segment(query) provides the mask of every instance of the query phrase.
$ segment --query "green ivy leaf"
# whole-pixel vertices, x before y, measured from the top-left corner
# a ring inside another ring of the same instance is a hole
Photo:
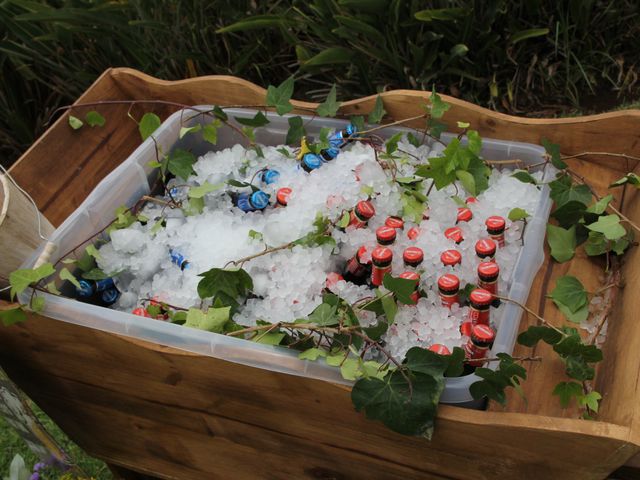
[[[520,385],[520,380],[526,380],[526,370],[522,366],[517,364],[510,355],[502,353],[497,356],[501,359],[498,367],[495,371],[488,368],[476,368],[475,374],[483,379],[470,385],[470,393],[474,399],[480,399],[486,397],[503,405],[506,405],[506,399],[505,388]]]
[[[28,286],[52,275],[55,271],[51,263],[46,263],[35,269],[21,269],[11,272],[9,276],[9,282],[11,287],[10,294],[12,300],[18,294],[22,293]]]
[[[386,152],[389,155],[391,155],[398,150],[398,144],[402,137],[402,132],[398,132],[388,139],[385,144]]]
[[[287,132],[285,143],[290,145],[294,144],[298,144],[302,138],[307,134],[304,127],[303,120],[300,116],[296,116],[288,118],[289,128]]]
[[[336,226],[343,229],[347,227],[349,225],[350,219],[350,213],[346,210],[342,215],[340,219],[337,223]]]
[[[190,127],[181,127],[179,133],[179,138],[182,139],[185,135],[198,132],[202,129],[202,125],[201,124],[197,124],[197,125]]]
[[[360,115],[356,115],[358,116],[351,116],[350,118],[350,122],[356,127],[357,131],[363,131],[365,130],[365,126],[364,117]]]
[[[25,312],[21,306],[19,306],[14,308],[0,309],[0,319],[5,327],[28,320]]]
[[[218,129],[221,125],[220,120],[216,120],[212,122],[204,125],[202,131],[202,136],[204,140],[213,145],[217,145],[218,133]]]
[[[560,263],[562,263],[572,259],[575,253],[577,243],[576,234],[576,229],[575,225],[568,229],[549,224],[547,226],[547,240],[551,250],[551,256]]]
[[[199,309],[194,308],[190,308],[187,313],[184,326],[217,333],[223,333],[225,324],[230,318],[230,314],[231,306],[217,308],[211,307],[205,312]]]
[[[280,345],[283,339],[285,338],[286,334],[281,332],[270,332],[268,333],[260,333],[254,336],[251,340],[257,343],[271,345]]]
[[[198,215],[202,213],[205,205],[204,198],[200,197],[190,197],[188,201],[187,205],[182,208],[183,211],[186,216],[193,216]]]
[[[446,371],[444,375],[447,377],[457,377],[462,375],[464,371],[464,361],[466,357],[465,352],[462,348],[458,347],[454,347],[451,353],[448,358],[449,364]]]
[[[469,130],[467,133],[467,147],[470,151],[476,155],[480,155],[482,147],[482,140],[479,134],[476,130]]]
[[[461,121],[457,121],[457,127],[461,129],[465,129],[470,127],[470,123]]]
[[[559,145],[552,143],[547,139],[543,139],[542,144],[546,151],[546,152],[550,157],[552,165],[561,170],[567,168],[567,165],[561,158]]]
[[[86,114],[85,119],[86,121],[89,126],[93,127],[97,126],[101,127],[105,125],[106,121],[104,117],[99,113],[96,111],[90,111]]]
[[[72,115],[69,115],[68,120],[68,122],[72,129],[77,130],[81,128],[84,124],[80,119]]]
[[[394,323],[396,314],[397,314],[398,306],[395,300],[392,296],[386,296],[376,289],[376,295],[378,295],[380,300],[380,304],[383,312],[386,318],[387,328]]]
[[[205,181],[202,185],[195,187],[190,187],[188,193],[188,197],[193,198],[201,198],[208,193],[218,190],[224,186],[224,184],[211,184]]]
[[[212,112],[215,116],[218,119],[224,122],[228,121],[228,116],[220,106],[214,106]]]
[[[339,324],[339,319],[337,315],[337,309],[335,305],[331,305],[326,303],[321,303],[323,304],[318,305],[308,317],[308,321],[316,324],[319,326],[333,326]]]
[[[584,321],[588,318],[589,313],[588,304],[578,309],[577,311],[573,312],[565,305],[560,304],[558,307],[561,313],[570,321],[574,323],[580,323]]]
[[[557,219],[560,226],[564,228],[569,228],[570,226],[578,224],[585,214],[586,209],[586,205],[580,201],[572,200],[553,210],[551,216]]]
[[[508,214],[508,219],[512,221],[513,222],[525,219],[531,216],[530,215],[529,213],[523,209],[516,207],[511,210]]]
[[[344,379],[353,381],[357,379],[358,377],[362,376],[362,372],[360,370],[360,364],[359,359],[351,358],[347,358],[340,366],[341,375]]]
[[[616,240],[625,236],[627,233],[624,227],[620,223],[620,217],[615,214],[610,214],[612,215],[601,216],[597,222],[585,226],[590,230],[604,234],[605,238],[609,240]]]
[[[409,132],[406,134],[406,138],[408,142],[412,145],[417,148],[421,146],[421,142],[418,139],[413,133]]]
[[[81,275],[83,279],[92,280],[102,280],[110,277],[109,276],[99,268],[96,267],[88,271],[82,273]]]
[[[472,174],[464,170],[456,170],[456,176],[460,181],[465,189],[468,193],[474,196],[476,195],[476,187],[475,180]]]
[[[328,356],[326,350],[316,347],[312,347],[300,353],[298,356],[299,359],[304,360],[316,361],[320,357],[324,357]]]
[[[203,278],[197,285],[198,295],[203,299],[213,297],[214,299],[221,294],[223,294],[230,298],[234,299],[244,295],[253,288],[253,283],[250,275],[244,269],[227,269],[213,268],[205,272],[198,275]]]
[[[266,125],[270,123],[266,116],[260,111],[255,114],[256,115],[252,118],[234,117],[235,120],[242,125],[249,127],[258,128]]]
[[[31,299],[30,306],[31,310],[36,313],[40,313],[44,308],[45,304],[45,298],[42,296],[35,296]]]
[[[444,381],[421,373],[411,374],[411,390],[405,377],[398,370],[386,374],[383,380],[375,378],[363,378],[358,380],[353,387],[351,394],[352,401],[357,411],[364,411],[368,418],[382,421],[387,427],[396,432],[407,435],[419,435],[431,438],[438,402],[444,386]]]
[[[61,270],[59,274],[59,279],[68,281],[73,284],[77,289],[81,288],[81,286],[79,282],[75,276],[65,267],[65,268],[61,269]]]
[[[553,290],[547,297],[551,298],[557,307],[564,306],[573,314],[584,307],[588,304],[588,297],[587,292],[581,282],[576,277],[568,275],[566,275],[557,279],[555,288]]]
[[[584,407],[585,406],[597,414],[599,406],[599,402],[603,397],[596,391],[592,391],[584,395],[579,398],[579,404]]]
[[[249,239],[250,238],[254,240],[262,241],[263,239],[263,234],[260,232],[259,232],[252,229],[248,232]]]
[[[195,156],[191,152],[181,149],[175,149],[170,154],[168,158],[167,170],[176,176],[186,180],[194,173],[193,166],[196,160]]]
[[[140,121],[138,126],[139,132],[143,142],[150,136],[159,128],[161,124],[161,120],[157,115],[153,113],[148,112],[143,115]]]
[[[635,186],[636,188],[640,188],[640,176],[632,172],[619,179],[612,183],[609,188],[620,186],[628,183],[629,184]]]
[[[528,171],[524,170],[517,170],[510,176],[515,178],[524,183],[530,183],[536,185],[537,185],[537,181]]]
[[[582,385],[576,382],[570,381],[572,382],[561,382],[556,385],[552,393],[553,395],[557,395],[559,398],[562,409],[567,408],[572,398],[578,398],[582,397]]]
[[[449,367],[449,361],[448,356],[444,356],[420,347],[412,347],[407,352],[405,357],[404,364],[410,369],[412,373],[419,372],[434,377],[442,377],[444,373]]]
[[[434,118],[429,118],[427,121],[427,126],[429,129],[429,134],[435,138],[440,140],[442,133],[446,131],[447,127],[446,123],[441,122]]]
[[[86,253],[96,259],[101,259],[101,257],[98,250],[95,246],[94,244],[90,244],[85,248]]]
[[[596,202],[592,205],[586,209],[586,212],[595,214],[596,215],[600,215],[604,213],[606,209],[613,199],[613,195],[607,195]]]
[[[408,305],[415,305],[415,303],[411,297],[412,293],[414,293],[418,283],[418,280],[414,280],[401,278],[396,278],[388,273],[384,275],[383,284],[385,288],[393,293],[399,302]]]
[[[561,341],[563,337],[562,333],[548,326],[530,326],[526,331],[521,333],[517,338],[517,342],[522,345],[529,347],[533,347],[541,340],[550,345],[554,345]]]
[[[267,87],[266,103],[268,106],[275,107],[278,115],[283,115],[293,110],[293,106],[290,101],[294,90],[294,77],[292,76],[283,81],[278,87],[271,85]]]
[[[443,101],[441,97],[437,93],[434,86],[431,93],[430,100],[431,105],[430,112],[432,118],[437,119],[442,118],[445,112],[450,109],[451,105]]]
[[[568,175],[564,175],[549,183],[550,190],[550,195],[556,204],[557,209],[566,203],[573,200],[582,202],[586,207],[591,203],[592,195],[590,189],[585,185],[574,185],[571,179]]]
[[[54,281],[47,283],[45,287],[51,294],[56,295],[61,295],[61,293],[56,286]]]
[[[382,119],[386,113],[383,103],[382,97],[379,94],[376,98],[373,110],[371,112],[368,117],[368,123],[373,124],[378,124]]]
[[[324,117],[335,117],[340,107],[340,103],[336,101],[337,94],[336,90],[336,86],[334,83],[326,99],[323,103],[319,105],[316,111],[319,116]]]
[[[415,198],[415,196],[409,194],[403,193],[401,197],[403,208],[403,217],[410,219],[415,223],[419,223],[422,221],[423,215],[425,209],[425,205],[421,202]]]

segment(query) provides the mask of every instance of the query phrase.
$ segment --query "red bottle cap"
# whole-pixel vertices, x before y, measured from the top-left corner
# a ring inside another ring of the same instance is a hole
[[[412,228],[408,230],[407,235],[410,240],[414,240],[419,236],[420,232],[419,228],[413,227]]]
[[[445,237],[454,241],[458,243],[462,242],[464,238],[463,237],[461,229],[458,227],[452,227],[447,229],[446,229],[444,233]]]
[[[376,247],[372,253],[372,261],[379,265],[383,265],[391,263],[393,256],[393,252],[389,248],[383,247]]]
[[[336,285],[339,281],[343,281],[344,280],[343,276],[336,272],[331,272],[327,274],[327,275],[325,284],[327,288],[331,288]]]
[[[437,283],[439,289],[445,292],[455,292],[459,290],[460,283],[458,277],[452,274],[445,274],[440,276]]]
[[[396,229],[403,229],[404,227],[404,222],[402,218],[393,216],[391,216],[386,219],[385,224],[387,226]]]
[[[478,275],[481,279],[490,279],[494,278],[498,276],[500,270],[498,264],[494,262],[483,262],[478,265],[477,271]]]
[[[471,210],[469,208],[461,207],[459,209],[458,207],[457,220],[459,222],[468,222],[473,218],[473,214]]]
[[[375,215],[375,209],[373,205],[370,201],[359,201],[356,205],[355,210],[356,214],[362,219],[367,220],[371,218]]]
[[[399,278],[407,279],[412,280],[418,280],[420,279],[420,275],[415,272],[411,271],[407,271],[400,274]]]
[[[286,206],[288,202],[290,194],[292,193],[292,189],[288,187],[282,187],[277,191],[276,198],[278,203],[284,206]]]
[[[422,262],[424,258],[424,254],[421,248],[417,247],[409,247],[404,250],[403,255],[403,260],[405,264],[413,266],[417,266]]]
[[[471,303],[482,306],[489,305],[493,302],[493,297],[491,293],[484,289],[478,288],[471,291],[469,298]]]
[[[490,216],[485,222],[488,231],[497,233],[501,233],[505,229],[506,225],[505,219],[500,216]]]
[[[470,321],[464,321],[460,326],[460,332],[462,336],[470,337],[472,333],[473,325],[474,324]]]
[[[477,241],[475,245],[475,250],[477,255],[481,257],[493,256],[496,252],[496,243],[492,240],[488,238],[484,238]]]
[[[477,199],[474,197],[468,197],[465,202],[467,204],[478,203]]]
[[[378,242],[385,245],[390,244],[394,242],[396,238],[396,231],[394,228],[386,226],[379,227],[376,231],[376,237]]]
[[[147,311],[145,308],[139,307],[132,311],[133,314],[139,316],[146,317],[150,318],[151,316]]]
[[[427,349],[429,350],[436,353],[440,355],[451,355],[451,353],[449,349],[445,346],[441,344],[433,344]]]
[[[363,264],[367,264],[371,263],[371,259],[367,262],[363,262],[362,259],[366,253],[368,251],[367,250],[366,246],[361,246],[358,250],[356,254],[356,258],[359,263]]]
[[[454,250],[447,250],[441,254],[441,262],[446,266],[452,266],[461,263],[461,255],[458,251]]]
[[[495,333],[493,329],[487,325],[481,324],[473,326],[471,336],[474,341],[484,343],[488,343],[492,342],[495,338]]]

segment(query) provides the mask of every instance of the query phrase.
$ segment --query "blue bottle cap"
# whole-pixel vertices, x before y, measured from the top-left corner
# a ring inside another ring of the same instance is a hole
[[[302,161],[305,167],[309,170],[313,170],[319,168],[322,164],[322,159],[317,155],[312,153],[308,153],[303,156]]]
[[[339,148],[337,148],[333,146],[322,151],[322,155],[323,159],[328,160],[332,160],[336,158],[340,152]]]
[[[353,124],[349,124],[346,128],[346,133],[350,136],[351,136],[357,133],[357,127]]]
[[[95,287],[97,291],[102,291],[106,290],[115,286],[113,279],[114,278],[105,278],[107,279],[97,280],[95,283]]]
[[[77,295],[80,297],[90,297],[94,292],[94,288],[91,282],[87,281],[88,280],[81,279],[80,281],[79,279],[80,288],[76,287]]]
[[[250,203],[249,200],[249,194],[247,193],[241,193],[239,194],[238,194],[234,201],[235,205],[243,211],[245,212],[249,212],[253,210],[253,208]]]
[[[269,195],[262,191],[259,190],[253,193],[252,192],[250,199],[250,203],[254,209],[261,210],[265,208],[269,205]]]
[[[276,170],[269,169],[265,171],[264,171],[262,175],[262,179],[264,183],[269,184],[275,183],[279,178],[280,177],[280,173]]]
[[[103,302],[109,305],[110,305],[116,302],[120,294],[120,293],[116,288],[111,288],[104,291],[101,296]]]

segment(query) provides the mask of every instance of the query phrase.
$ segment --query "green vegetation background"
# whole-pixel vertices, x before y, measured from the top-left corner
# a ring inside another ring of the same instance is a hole
[[[461,0],[439,1],[393,0],[81,0],[1,0],[0,9],[0,158],[7,165],[41,134],[52,111],[58,106],[73,102],[103,70],[111,66],[130,66],[161,78],[174,79],[210,74],[232,74],[265,86],[296,73],[296,98],[323,99],[332,84],[337,83],[339,99],[348,99],[392,88],[430,89],[434,84],[438,90],[491,108],[516,114],[544,116],[606,110],[638,98],[639,8],[634,0],[519,0]]]
[[[0,161],[8,166],[42,133],[54,108],[74,101],[107,67],[129,66],[161,78],[174,79],[210,74],[232,74],[262,85],[277,84],[293,73],[296,77],[296,98],[322,100],[335,82],[339,99],[350,99],[388,89],[404,88],[436,90],[497,110],[520,115],[541,116],[567,115],[606,110],[635,103],[639,97],[638,81],[640,9],[633,0],[598,1],[594,0],[462,0],[440,1],[395,0],[97,0],[0,0]],[[35,461],[13,431],[0,421],[0,477],[6,470],[15,453],[20,452],[31,466]],[[103,467],[70,446],[89,473],[99,478],[109,478]],[[65,444],[69,445],[50,420],[45,421]]]

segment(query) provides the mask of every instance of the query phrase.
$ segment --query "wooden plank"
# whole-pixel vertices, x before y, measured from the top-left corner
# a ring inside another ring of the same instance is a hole
[[[210,358],[184,354],[168,348],[140,348],[140,343],[40,317],[22,325],[0,330],[2,363],[15,366],[8,372],[84,449],[106,460],[125,465],[135,463],[143,471],[201,479],[203,474],[220,475],[207,478],[317,478],[319,472],[341,478],[531,478],[562,473],[568,478],[602,478],[638,450],[627,442],[628,428],[597,422],[581,422],[528,415],[494,413],[442,407],[433,441],[393,434],[380,424],[369,421],[353,410],[348,392],[323,382],[263,371]]]

